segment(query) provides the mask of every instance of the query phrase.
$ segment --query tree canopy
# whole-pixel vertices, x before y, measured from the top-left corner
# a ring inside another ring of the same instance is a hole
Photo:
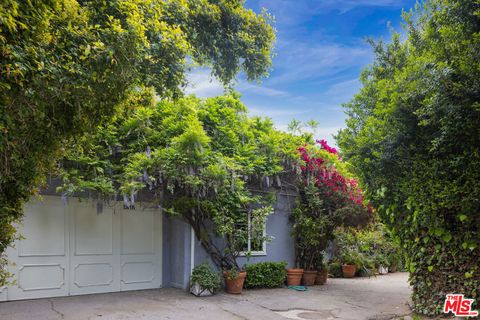
[[[109,118],[138,92],[151,87],[160,98],[178,98],[186,81],[185,73],[192,64],[210,66],[213,74],[227,85],[241,69],[251,81],[267,75],[271,62],[272,47],[275,36],[268,13],[257,15],[253,11],[245,9],[241,0],[176,0],[172,1],[150,0],[146,1],[130,0],[108,1],[45,0],[27,1],[7,0],[0,3],[0,246],[0,256],[14,239],[14,229],[11,224],[21,217],[23,205],[42,183],[46,173],[52,169],[64,150],[64,140],[95,129],[98,124]],[[0,286],[4,284],[6,274],[0,270]]]
[[[414,307],[416,311],[426,314],[441,314],[446,292],[460,292],[473,299],[480,298],[480,229],[480,130],[478,125],[480,118],[480,6],[479,1],[456,0],[431,0],[417,6],[416,11],[404,14],[407,39],[403,40],[400,34],[394,33],[390,43],[374,42],[375,61],[361,74],[363,88],[345,107],[348,116],[347,127],[338,134],[338,143],[344,156],[354,167],[380,215],[401,241],[409,257]]]
[[[246,108],[235,94],[202,100],[192,96],[173,101],[162,101],[156,104],[150,103],[139,93],[138,105],[117,116],[109,123],[98,128],[96,136],[86,135],[82,141],[71,148],[62,164],[64,185],[57,190],[67,195],[86,190],[93,191],[100,201],[108,200],[113,194],[123,195],[125,208],[134,208],[143,189],[151,194],[150,203],[158,203],[166,213],[181,215],[193,228],[197,237],[218,267],[226,269],[238,268],[236,259],[248,238],[256,235],[258,241],[267,240],[262,231],[266,217],[271,213],[272,187],[280,188],[294,170],[295,165],[298,161],[297,146],[311,140],[311,134],[296,136],[276,130],[270,120],[257,117],[248,117]],[[225,242],[219,244],[216,237],[220,238]]]

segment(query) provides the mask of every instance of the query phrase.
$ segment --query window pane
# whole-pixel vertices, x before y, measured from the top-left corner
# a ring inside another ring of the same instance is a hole
[[[243,224],[237,224],[235,227],[236,231],[237,229],[238,231],[236,234],[237,241],[241,241],[238,248],[241,250],[239,251],[245,251],[245,252],[249,250],[248,247],[248,239],[247,234],[248,226]]]
[[[253,231],[252,233],[251,250],[252,251],[263,251],[263,239],[264,231],[262,227],[262,229]]]

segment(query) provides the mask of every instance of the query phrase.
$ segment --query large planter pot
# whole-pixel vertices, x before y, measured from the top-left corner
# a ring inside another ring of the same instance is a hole
[[[393,265],[389,267],[389,272],[393,273],[397,272],[397,265]]]
[[[293,269],[287,269],[287,285],[290,286],[299,286],[301,283],[302,278],[304,271],[303,269],[291,268]]]
[[[380,275],[384,275],[388,273],[388,267],[380,266],[378,268],[378,272]]]
[[[190,288],[190,292],[196,296],[210,296],[214,294],[213,289],[212,291],[208,289],[203,288],[197,283],[193,283]]]
[[[305,270],[302,277],[302,281],[303,285],[307,286],[311,286],[314,285],[317,272],[316,270]]]
[[[247,273],[244,271],[239,272],[237,277],[233,279],[229,279],[229,275],[228,271],[224,271],[224,280],[225,278],[226,289],[227,293],[234,294],[241,294],[242,292],[243,286]]]
[[[355,277],[356,270],[356,266],[354,265],[342,265],[342,270],[344,279],[345,278],[351,278]]]
[[[317,272],[315,280],[315,285],[324,285],[327,281],[328,275],[328,271],[326,270],[321,270]]]

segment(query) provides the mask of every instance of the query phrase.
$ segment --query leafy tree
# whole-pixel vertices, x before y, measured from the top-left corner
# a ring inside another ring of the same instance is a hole
[[[288,125],[288,130],[293,134],[297,134],[301,132],[302,125],[300,120],[292,119]]]
[[[240,101],[237,94],[202,100],[192,96],[172,102],[162,101],[155,105],[137,106],[132,110],[116,116],[111,123],[99,127],[97,135],[85,137],[80,145],[71,148],[63,165],[64,185],[57,191],[68,194],[89,190],[99,195],[99,202],[117,193],[124,194],[124,206],[133,209],[143,189],[154,194],[154,199],[167,213],[181,215],[193,228],[197,237],[218,267],[225,269],[239,268],[236,259],[250,234],[253,242],[267,240],[262,231],[266,217],[271,212],[269,190],[274,183],[277,188],[288,174],[286,168],[291,168],[297,155],[296,146],[309,138],[304,136],[294,136],[275,130],[270,119],[249,118],[245,107]],[[265,195],[253,194],[251,188],[264,190]],[[224,244],[219,245],[217,237],[223,239]]]
[[[363,88],[345,107],[348,115],[347,128],[338,134],[338,142],[346,159],[353,164],[366,187],[368,194],[384,221],[399,238],[408,254],[415,310],[424,314],[441,314],[446,293],[462,293],[478,301],[480,297],[480,181],[480,58],[480,5],[479,1],[455,0],[430,0],[413,12],[404,14],[407,37],[403,42],[399,34],[393,34],[391,44],[373,43],[376,61],[362,73]]]
[[[269,23],[269,14],[258,15],[243,7],[243,1],[211,0],[164,1],[158,0],[82,1],[78,0],[41,0],[29,1],[5,0],[0,3],[0,238],[0,256],[13,241],[15,232],[11,224],[21,218],[23,205],[43,182],[45,173],[50,171],[63,150],[64,139],[92,130],[100,123],[111,116],[129,97],[143,87],[152,87],[161,98],[177,98],[181,93],[181,88],[185,83],[185,72],[191,64],[209,65],[212,69],[212,73],[225,84],[229,83],[240,70],[244,70],[249,80],[265,76],[270,65],[274,32]],[[5,283],[5,272],[0,269],[0,286]],[[5,264],[2,259],[0,265],[3,269]]]

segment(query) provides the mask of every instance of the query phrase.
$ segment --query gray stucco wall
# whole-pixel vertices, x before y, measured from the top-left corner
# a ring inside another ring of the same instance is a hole
[[[291,225],[289,218],[291,210],[295,204],[295,195],[278,194],[277,201],[274,206],[274,211],[267,219],[266,228],[267,234],[273,238],[266,246],[266,255],[249,257],[248,261],[246,257],[239,257],[238,260],[240,266],[265,261],[286,261],[289,267],[294,267],[295,263],[295,253],[294,242],[291,233]],[[199,241],[195,238],[195,245],[194,264],[198,265],[206,261],[212,264],[210,258],[201,245]]]
[[[184,289],[188,287],[191,267],[191,227],[178,217],[169,217],[164,214],[163,229],[163,287],[174,287]]]

